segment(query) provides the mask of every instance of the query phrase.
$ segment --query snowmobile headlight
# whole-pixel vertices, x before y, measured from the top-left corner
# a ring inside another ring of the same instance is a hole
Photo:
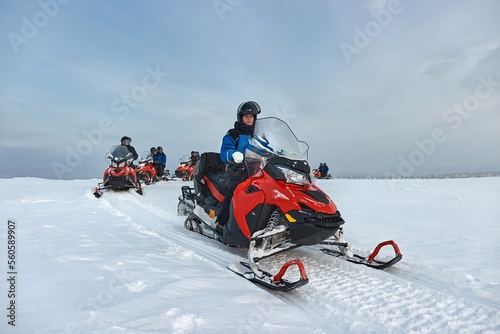
[[[125,167],[126,163],[127,162],[122,162],[117,166],[120,167]]]
[[[305,185],[310,184],[309,180],[306,174],[297,171],[283,166],[277,166],[284,175],[286,179],[286,182],[295,184],[300,185]]]

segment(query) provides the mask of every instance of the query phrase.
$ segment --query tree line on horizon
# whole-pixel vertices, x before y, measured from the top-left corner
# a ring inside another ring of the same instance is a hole
[[[468,178],[491,177],[500,177],[500,172],[455,172],[453,173],[425,174],[419,175],[406,176],[396,175],[381,175],[370,174],[372,175],[364,174],[346,174],[332,175],[332,178],[343,179],[445,179]]]

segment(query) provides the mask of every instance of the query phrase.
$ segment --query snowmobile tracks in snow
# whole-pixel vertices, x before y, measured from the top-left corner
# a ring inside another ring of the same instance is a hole
[[[438,333],[500,333],[500,312],[495,308],[480,304],[449,291],[436,290],[429,278],[419,281],[416,274],[406,274],[410,280],[399,274],[397,268],[392,268],[382,271],[350,263],[322,253],[317,248],[303,247],[262,260],[263,264],[275,272],[277,266],[291,258],[300,258],[307,270],[309,283],[301,288],[288,293],[269,291],[274,296],[315,321],[317,333],[329,333],[338,325],[352,333],[373,332],[373,328],[379,328],[382,333],[408,333],[415,332]],[[161,207],[136,194],[106,197],[112,209],[130,218],[140,233],[154,234],[195,252],[201,256],[222,266],[241,261],[245,256],[244,252],[229,247],[186,230],[183,225],[184,218],[175,216],[177,202],[172,202],[172,210]]]
[[[374,270],[363,266],[355,266],[350,263],[326,256],[319,256],[310,249],[299,249],[290,254],[279,254],[282,259],[286,256],[299,257],[307,268],[310,283],[292,294],[281,294],[280,298],[286,300],[309,313],[314,309],[320,309],[321,319],[328,318],[336,323],[353,324],[352,331],[362,333],[371,332],[373,328],[380,328],[383,333],[408,333],[412,332],[439,333],[497,333],[500,328],[500,312],[494,309],[434,288],[400,278],[387,271]],[[472,317],[463,315],[475,315]]]

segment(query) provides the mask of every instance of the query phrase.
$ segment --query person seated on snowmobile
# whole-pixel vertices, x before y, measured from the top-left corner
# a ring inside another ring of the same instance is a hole
[[[243,155],[248,144],[249,139],[253,136],[255,120],[256,120],[257,116],[261,111],[260,106],[255,102],[249,101],[241,104],[240,105],[237,110],[237,120],[234,124],[234,128],[229,130],[223,138],[220,153],[221,160],[225,163],[234,162],[234,153],[239,152]]]
[[[153,163],[157,173],[157,177],[161,180],[164,174],[164,167],[165,169],[167,159],[162,147],[158,145],[156,154],[153,158]]]
[[[319,178],[325,177],[324,176],[324,163],[320,163],[319,167],[318,168],[319,174]]]
[[[226,171],[229,188],[227,196],[223,199],[221,210],[217,218],[216,231],[220,233],[222,227],[227,221],[229,217],[229,213],[230,203],[234,189],[243,181],[248,178],[248,173],[245,165],[243,162],[245,151],[249,143],[249,139],[253,136],[256,117],[261,111],[260,105],[253,101],[248,101],[240,104],[237,110],[237,120],[234,124],[234,128],[230,129],[222,139],[220,154],[220,158],[226,165]]]
[[[191,151],[191,155],[188,162],[191,165],[195,165],[198,160],[199,160],[199,156],[200,156],[198,151]]]
[[[131,152],[133,156],[133,160],[135,160],[139,157],[134,147],[132,146],[131,145],[131,138],[127,136],[123,136],[121,139],[121,145],[123,145],[127,147],[129,151],[130,152]]]
[[[154,157],[157,153],[157,151],[156,147],[151,147],[150,150],[150,154],[152,159],[154,159]]]
[[[323,163],[323,167],[321,171],[321,176],[324,178],[326,178],[328,175],[329,168],[328,167],[326,163],[327,162]]]
[[[150,150],[151,164],[155,170],[155,176],[153,182],[159,181],[158,180],[158,171],[155,162],[155,157],[157,153],[157,151],[156,147],[151,147]]]

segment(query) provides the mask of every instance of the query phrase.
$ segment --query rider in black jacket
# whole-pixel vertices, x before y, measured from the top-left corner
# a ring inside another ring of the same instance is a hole
[[[123,145],[127,147],[130,153],[131,152],[133,155],[133,160],[134,160],[138,159],[138,155],[135,149],[131,144],[132,139],[131,138],[127,136],[123,136],[121,139],[121,145]]]

